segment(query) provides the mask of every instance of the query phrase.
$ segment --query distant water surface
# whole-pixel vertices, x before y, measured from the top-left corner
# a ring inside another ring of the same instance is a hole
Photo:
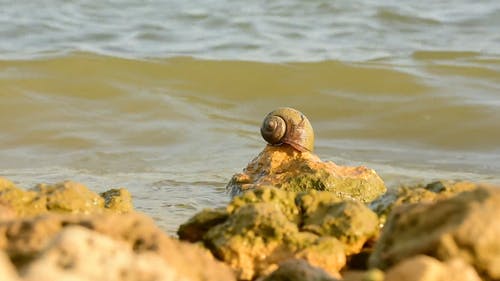
[[[229,200],[224,188],[232,174],[240,171],[265,145],[259,134],[259,126],[266,113],[279,106],[292,106],[304,112],[312,122],[316,133],[316,152],[323,159],[346,165],[366,165],[376,170],[389,185],[455,178],[500,183],[500,32],[500,1],[494,1],[287,1],[25,1],[0,1],[0,174],[27,188],[39,182],[55,182],[67,179],[79,181],[98,191],[120,186],[126,187],[132,192],[136,208],[153,216],[165,230],[173,233],[178,225],[202,208],[222,205]]]

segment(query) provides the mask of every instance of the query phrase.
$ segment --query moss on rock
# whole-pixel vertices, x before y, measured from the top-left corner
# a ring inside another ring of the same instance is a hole
[[[309,152],[299,152],[287,145],[280,146],[268,146],[254,159],[248,165],[242,173],[235,174],[228,183],[226,189],[234,196],[246,191],[271,185],[284,190],[297,192],[314,190],[323,191],[329,191],[344,199],[353,199],[365,202],[371,202],[386,191],[384,183],[374,170],[362,166],[356,167],[339,166],[329,161],[321,161],[318,156]]]
[[[121,213],[133,210],[132,199],[130,193],[125,189],[114,189],[98,194],[90,190],[85,186],[79,183],[69,181],[53,184],[39,184],[30,190],[25,190],[18,187],[8,180],[0,177],[0,204],[14,211],[18,217],[28,217],[43,214],[50,212],[65,213],[92,213],[109,212]]]

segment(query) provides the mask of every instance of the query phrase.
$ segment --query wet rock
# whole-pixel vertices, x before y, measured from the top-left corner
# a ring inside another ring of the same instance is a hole
[[[387,268],[405,259],[421,254],[425,254],[444,261],[460,258],[473,266],[483,278],[491,280],[500,279],[500,225],[497,220],[500,215],[500,187],[495,187],[478,185],[475,189],[463,192],[449,198],[432,203],[423,203],[404,205],[394,210],[389,218],[375,247],[375,251],[370,258],[370,265],[383,269]]]
[[[55,236],[66,227],[75,226],[80,226],[107,236],[111,239],[125,243],[137,254],[150,253],[156,254],[181,274],[190,280],[234,280],[234,276],[229,268],[221,263],[215,261],[208,251],[197,246],[173,240],[157,227],[152,219],[144,215],[133,212],[124,214],[108,213],[102,213],[86,215],[82,214],[63,214],[51,213],[40,216],[27,218],[4,222],[0,222],[0,249],[4,249],[17,267],[22,268],[31,263],[50,243]]]
[[[129,212],[133,210],[132,199],[130,192],[124,188],[117,189],[111,189],[107,191],[99,194],[104,200],[104,206],[105,208],[114,212],[123,213]]]
[[[8,207],[15,211],[16,216],[28,216],[46,212],[47,211],[45,198],[38,198],[36,192],[32,191],[26,191],[18,187],[8,180],[0,177],[0,201],[3,205]]]
[[[309,231],[322,236],[331,236],[340,240],[345,246],[345,253],[348,255],[359,253],[364,245],[368,240],[376,237],[379,233],[378,220],[377,215],[362,203],[354,201],[344,201],[336,203],[321,204],[313,211],[306,212],[304,215],[302,230]]]
[[[14,267],[10,261],[8,257],[4,252],[0,251],[0,279],[3,281],[20,281],[20,280]]]
[[[473,190],[478,187],[477,183],[465,181],[436,181],[425,185],[407,186],[402,186],[396,189],[390,190],[382,196],[370,203],[370,208],[374,210],[379,216],[381,224],[384,224],[388,215],[392,210],[394,208],[406,204],[432,202],[449,198],[461,192]]]
[[[239,280],[251,280],[259,276],[263,276],[275,270],[278,263],[292,257],[297,257],[307,260],[313,265],[320,266],[332,274],[338,275],[338,271],[345,265],[345,255],[343,251],[343,245],[337,240],[333,238],[327,238],[323,239],[311,233],[300,232],[296,224],[290,221],[277,204],[263,202],[261,203],[247,204],[237,209],[225,222],[210,229],[204,236],[205,243],[215,256],[227,263],[237,272]]]
[[[159,255],[152,253],[135,253],[130,245],[125,242],[113,240],[109,237],[79,226],[72,226],[64,229],[53,239],[34,261],[23,269],[23,277],[27,280],[39,281],[64,280],[93,280],[97,281],[146,280],[196,280],[188,278],[164,261]]]
[[[181,240],[185,240],[191,242],[195,242],[199,241],[203,239],[203,235],[211,228],[223,222],[230,216],[226,208],[221,208],[211,209],[207,208],[196,214],[185,223],[180,226],[177,232],[178,235]]]
[[[434,258],[422,255],[419,255],[405,260],[399,263],[387,271],[385,281],[397,281],[401,280],[410,281],[444,281],[448,280],[463,281],[480,281],[481,279],[473,267],[472,267],[461,259],[457,258],[450,260],[445,263],[443,263]]]
[[[50,185],[46,184],[40,184],[31,190],[24,190],[16,186],[11,182],[4,178],[0,178],[0,205],[10,208],[20,217],[25,217],[34,216],[50,212],[69,213],[82,213],[117,212],[127,212],[133,210],[132,201],[130,194],[126,189],[113,189],[101,194],[101,196],[90,190],[85,186],[79,183],[67,181]]]
[[[327,271],[333,276],[339,276],[338,271],[346,265],[346,255],[353,255],[359,253],[367,242],[376,238],[379,232],[377,215],[362,203],[351,200],[343,201],[336,193],[319,191],[295,192],[264,186],[258,189],[251,190],[233,198],[224,212],[220,210],[205,210],[192,218],[179,229],[180,238],[194,242],[202,240],[216,257],[231,265],[238,273],[240,279],[248,280],[258,276],[262,276],[276,268],[278,263],[290,258],[301,258]],[[186,229],[192,229],[195,235],[186,235]],[[220,218],[220,220],[206,219],[207,217]]]
[[[65,182],[54,184],[55,185],[40,184],[36,186],[34,191],[38,192],[37,197],[40,198],[45,198],[46,206],[47,210],[62,212],[87,213],[96,212],[104,208],[104,199],[97,194],[91,191],[83,185],[72,181],[65,181]]]
[[[299,208],[296,203],[297,192],[290,192],[269,186],[254,190],[251,192],[246,192],[239,196],[233,198],[231,202],[228,204],[227,209],[230,214],[234,213],[234,211],[245,205],[249,204],[258,203],[263,203],[263,202],[276,204],[280,209],[282,213],[286,216],[289,221],[299,223],[301,218],[299,217],[301,216]]]
[[[247,280],[265,275],[277,268],[278,263],[291,258],[300,258],[328,272],[334,277],[339,276],[338,271],[346,265],[346,255],[358,254],[366,242],[376,237],[379,231],[377,215],[362,203],[353,200],[343,201],[335,193],[315,191],[301,192],[286,191],[272,187],[262,187],[247,192],[232,199],[225,211],[220,209],[205,210],[197,214],[179,228],[179,238],[193,242],[202,241],[215,256],[235,269],[240,279]]]
[[[235,174],[225,188],[234,196],[248,190],[260,188],[264,186],[273,186],[290,191],[301,191],[316,190],[333,192],[342,199],[355,199],[364,202],[371,202],[386,191],[384,183],[374,170],[362,166],[356,167],[339,166],[329,161],[323,162],[315,154],[308,152],[300,152],[288,145],[274,146],[268,145],[258,156],[249,163],[242,173]]]
[[[334,281],[339,279],[334,278],[326,272],[320,268],[312,266],[304,260],[298,259],[291,259],[283,262],[279,264],[279,268],[264,278],[257,281],[261,281],[323,281]]]

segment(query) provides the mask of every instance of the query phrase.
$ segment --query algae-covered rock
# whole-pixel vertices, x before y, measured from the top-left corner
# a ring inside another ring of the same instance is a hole
[[[115,212],[119,212],[124,213],[129,212],[133,210],[132,199],[130,192],[124,188],[120,188],[118,189],[111,189],[99,194],[104,200],[104,207],[109,210],[113,210]]]
[[[409,281],[445,281],[449,280],[460,281],[480,281],[481,279],[473,268],[469,264],[465,263],[462,259],[456,258],[443,263],[434,258],[423,255],[417,255],[417,256],[404,260],[388,270],[385,276],[387,281],[398,281],[402,280]]]
[[[249,163],[242,173],[235,174],[227,185],[226,189],[234,196],[248,190],[255,189],[271,185],[285,190],[294,191],[305,191],[312,190],[329,191],[344,199],[355,199],[364,202],[370,202],[385,192],[386,188],[381,178],[377,175],[375,171],[362,166],[358,167],[353,167],[339,166],[334,163],[329,161],[325,162],[321,161],[315,154],[308,152],[299,152],[289,145],[273,146],[268,145],[258,156]]]
[[[474,266],[478,273],[487,279],[493,280],[500,279],[500,225],[498,221],[500,214],[500,188],[488,186],[479,186],[472,190],[460,193],[452,197],[431,203],[421,203],[401,206],[393,211],[384,228],[382,234],[375,247],[375,251],[370,258],[370,266],[385,269],[405,259],[416,255],[423,254],[435,257],[440,260],[446,261],[456,258],[460,258]]]
[[[322,281],[334,281],[339,279],[334,278],[322,269],[317,267],[313,266],[304,260],[300,259],[291,259],[283,262],[279,264],[279,268],[264,278],[258,281]]]
[[[315,212],[320,208],[322,208],[327,205],[338,203],[344,200],[334,193],[328,192],[324,192],[313,190],[310,191],[306,192],[297,193],[296,199],[296,203],[301,211],[302,214],[306,216]]]
[[[205,210],[197,214],[179,228],[179,238],[190,241],[203,241],[204,245],[218,258],[227,263],[237,271],[239,279],[248,280],[267,274],[277,268],[278,263],[291,258],[299,258],[307,261],[314,266],[320,267],[334,277],[339,276],[338,271],[344,267],[348,256],[359,253],[364,245],[378,236],[379,229],[377,215],[362,203],[354,200],[344,200],[335,193],[315,190],[303,192],[288,191],[268,186],[263,186],[257,189],[250,190],[239,196],[234,197],[225,210],[219,209]]]
[[[377,215],[362,203],[354,201],[344,201],[336,203],[323,204],[314,211],[309,213],[304,214],[302,230],[309,231],[322,236],[328,235],[336,238],[345,244],[345,250],[347,255],[358,253],[366,241],[377,236],[379,231],[378,224],[378,219]]]
[[[211,228],[223,222],[230,216],[226,208],[220,208],[212,209],[206,208],[192,217],[185,223],[180,226],[177,232],[178,235],[181,240],[185,240],[190,242],[194,242],[201,241],[206,232]]]
[[[83,185],[72,181],[65,181],[65,182],[54,184],[55,185],[40,184],[35,187],[38,197],[45,198],[47,210],[64,212],[87,213],[95,212],[104,208],[104,199],[97,194],[91,191]]]
[[[23,217],[35,216],[49,212],[72,213],[85,213],[114,212],[127,212],[133,210],[131,194],[125,189],[114,189],[104,192],[100,195],[90,190],[85,186],[79,183],[69,181],[53,184],[40,184],[30,190],[25,190],[18,187],[8,180],[0,177],[0,205],[9,208],[15,212],[16,216]]]
[[[264,186],[259,189],[252,190],[252,192],[248,192],[244,193],[239,196],[233,198],[231,202],[228,204],[227,209],[229,213],[234,213],[234,211],[243,206],[248,204],[257,203],[268,202],[273,203],[280,207],[280,209],[286,216],[290,221],[299,223],[300,219],[300,215],[298,206],[296,204],[296,199],[297,193],[278,189],[271,186]]]
[[[396,189],[392,189],[390,190],[382,196],[371,202],[370,207],[372,209],[379,215],[381,224],[384,224],[387,218],[387,215],[391,212],[394,207],[400,206],[406,204],[432,202],[449,198],[461,192],[472,190],[478,187],[477,183],[465,181],[436,181],[431,183],[423,185],[407,186],[402,186]]]
[[[311,264],[321,266],[332,274],[336,274],[345,264],[345,257],[342,244],[333,238],[323,240],[311,233],[300,232],[296,224],[290,221],[277,204],[266,202],[261,203],[247,204],[237,209],[225,222],[214,227],[207,232],[204,237],[205,243],[215,256],[229,264],[237,273],[240,280],[251,280],[259,276],[263,276],[275,269],[278,263],[292,257],[297,257],[308,260]]]
[[[14,211],[18,216],[26,216],[39,214],[47,211],[45,198],[41,198],[37,197],[37,193],[33,191],[27,191],[22,189],[18,187],[10,181],[4,178],[0,178],[0,203]]]

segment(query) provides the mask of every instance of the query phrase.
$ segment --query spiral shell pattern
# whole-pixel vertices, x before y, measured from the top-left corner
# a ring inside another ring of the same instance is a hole
[[[269,113],[264,120],[261,127],[261,133],[264,139],[271,145],[276,145],[289,144],[297,150],[303,152],[307,151],[312,152],[314,149],[314,134],[313,129],[308,119],[300,112],[292,108],[285,107],[283,108],[279,108]]]

